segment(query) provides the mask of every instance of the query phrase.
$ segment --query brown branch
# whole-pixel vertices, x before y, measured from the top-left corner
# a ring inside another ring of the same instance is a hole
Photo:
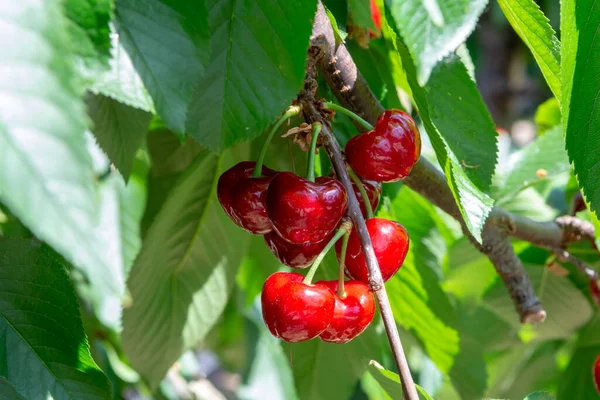
[[[464,233],[477,248],[488,255],[506,285],[522,321],[530,322],[543,320],[544,313],[527,276],[522,264],[514,252],[510,243],[509,235],[542,247],[555,247],[564,248],[574,241],[594,239],[594,229],[590,224],[574,217],[560,217],[554,221],[538,222],[509,212],[500,208],[494,208],[482,234],[483,244],[479,245],[468,230],[443,173],[427,160],[421,158],[404,182],[410,188],[420,194],[461,223]],[[384,109],[373,94],[358,70],[348,51],[344,45],[336,42],[333,30],[321,4],[319,3],[311,43],[311,51],[320,54],[318,67],[340,103],[373,124]]]
[[[565,250],[559,247],[556,247],[551,249],[559,260],[563,262],[567,262],[572,264],[585,274],[590,280],[600,280],[600,273],[580,259],[574,256]]]
[[[323,125],[320,135],[320,141],[325,148],[334,168],[337,177],[345,188],[348,195],[348,204],[347,213],[350,217],[360,239],[362,250],[366,260],[369,276],[369,284],[377,299],[381,315],[396,364],[398,369],[403,391],[403,398],[410,400],[418,400],[418,396],[403,349],[402,345],[378,264],[364,218],[360,209],[359,203],[354,193],[351,180],[348,175],[342,151],[334,137],[331,131],[328,119],[324,116],[318,107],[315,95],[317,86],[316,81],[316,67],[315,62],[320,59],[323,55],[318,48],[313,48],[308,57],[305,86],[298,99],[301,105],[306,121],[312,123],[318,121]]]

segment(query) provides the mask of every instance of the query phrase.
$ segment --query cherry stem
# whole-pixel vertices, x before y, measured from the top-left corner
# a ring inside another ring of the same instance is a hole
[[[308,156],[307,173],[307,180],[314,182],[315,180],[315,174],[314,161],[316,150],[316,146],[318,139],[319,134],[322,128],[322,124],[318,122],[312,123],[312,133],[311,144]]]
[[[315,274],[320,264],[325,257],[328,252],[343,235],[348,232],[350,223],[348,222],[343,222],[341,226],[333,237],[324,248],[317,257],[303,281],[304,284],[310,285]]]
[[[351,167],[348,167],[347,170],[350,177],[358,188],[365,206],[366,214],[366,220],[373,218],[373,210],[367,193],[362,182],[356,173],[352,169]]]
[[[339,266],[338,283],[337,293],[338,297],[343,298],[346,296],[344,286],[345,261],[345,260],[350,233],[346,232],[343,239],[342,246],[340,254]]]
[[[323,105],[325,109],[332,110],[344,114],[353,119],[357,122],[363,127],[367,130],[373,130],[374,126],[358,115],[350,110],[340,105],[330,102],[324,102]]]
[[[299,114],[301,110],[301,107],[297,105],[293,105],[278,119],[273,127],[269,133],[262,147],[261,152],[257,161],[253,172],[252,177],[258,177],[262,176],[262,168],[267,151],[270,143],[275,134],[281,125],[290,118]]]

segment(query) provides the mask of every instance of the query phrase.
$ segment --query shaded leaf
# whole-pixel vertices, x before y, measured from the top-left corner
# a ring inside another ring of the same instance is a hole
[[[535,121],[538,128],[538,135],[540,136],[544,135],[547,131],[556,126],[561,124],[561,112],[560,105],[556,99],[557,98],[552,97],[541,104],[536,111],[535,117]]]
[[[114,5],[114,0],[65,0],[63,6],[67,17],[71,22],[68,26],[70,37],[71,46],[75,53],[82,58],[88,63],[105,63],[109,59],[111,44],[109,35],[110,31],[109,24]]]
[[[195,88],[188,114],[187,132],[201,143],[215,151],[229,147],[237,142],[258,136],[286,109],[302,87],[304,77],[306,56],[316,7],[316,0],[301,1],[295,0],[280,2],[275,6],[269,0],[254,0],[243,2],[209,0],[207,4],[210,13],[211,47],[211,58],[205,74],[201,77]]]
[[[121,40],[142,80],[152,97],[158,113],[169,128],[179,133],[185,131],[186,112],[192,93],[193,88],[208,62],[210,46],[210,33],[208,29],[208,13],[204,1],[188,2],[184,0],[119,0],[116,5],[116,17],[117,27]]]
[[[96,399],[112,399],[109,381],[92,359],[79,312],[79,306],[64,267],[56,262],[37,241],[1,239],[0,244],[0,272],[3,278],[0,282],[0,374],[13,384],[18,392],[26,398],[37,399],[47,398],[48,392],[55,400]]]
[[[156,387],[172,364],[187,350],[198,344],[204,337],[225,308],[240,260],[246,249],[248,235],[233,224],[222,210],[215,196],[216,182],[221,171],[233,163],[227,155],[225,161],[205,150],[198,155],[194,161],[177,180],[146,234],[142,248],[131,272],[128,284],[133,302],[133,306],[124,311],[123,347],[134,367],[149,380],[152,387]]]
[[[415,62],[419,84],[424,85],[429,78],[436,64],[449,54],[457,49],[467,38],[473,30],[480,15],[487,4],[487,0],[445,0],[441,1],[435,0],[428,1],[414,0],[391,0],[387,2],[394,21]]]
[[[382,366],[372,360],[369,365],[369,372],[376,380],[388,396],[393,399],[403,399],[402,386],[398,374],[385,370]],[[431,396],[421,387],[419,385],[415,385],[417,390],[418,396],[420,400],[432,400]]]
[[[98,290],[120,298],[123,294],[122,262],[118,254],[106,250],[115,248],[118,239],[105,234],[100,217],[102,210],[101,197],[86,144],[84,109],[80,89],[73,84],[72,54],[67,50],[65,30],[58,0],[40,1],[26,0],[6,3],[0,8],[0,46],[3,50],[0,56],[4,78],[0,84],[0,199],[37,237],[47,242],[76,266],[83,270],[89,280]]]
[[[600,212],[600,181],[597,177],[600,173],[600,162],[598,156],[600,148],[600,132],[597,128],[600,124],[600,104],[597,99],[600,88],[600,82],[597,78],[597,74],[600,69],[600,20],[600,3],[592,0],[575,1],[567,0],[561,2],[561,39],[562,43],[561,68],[563,89],[561,105],[564,129],[566,133],[566,147],[580,186],[593,211]]]
[[[534,0],[499,0],[498,2],[508,20],[513,28],[529,48],[538,64],[550,88],[553,92],[557,99],[561,100],[560,59],[560,43],[548,19],[538,5]]]
[[[524,398],[524,400],[555,400],[555,396],[548,392],[542,391],[538,391],[531,393]]]
[[[3,377],[0,377],[0,399],[3,400],[28,400],[16,391],[14,386]]]
[[[370,29],[375,30],[375,26],[372,18],[370,4],[370,0],[348,0],[348,5],[349,9],[352,19],[353,23],[361,27]]]

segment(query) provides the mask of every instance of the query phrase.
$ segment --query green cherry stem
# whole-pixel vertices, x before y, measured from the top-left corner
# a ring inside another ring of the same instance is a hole
[[[318,139],[319,134],[322,128],[322,124],[318,122],[314,122],[312,125],[312,133],[311,144],[310,149],[308,155],[307,174],[306,174],[308,180],[314,183],[315,179],[315,172],[314,161],[316,150],[316,146]]]
[[[270,143],[276,132],[282,124],[290,118],[299,114],[301,110],[301,107],[297,105],[293,105],[278,119],[273,127],[269,133],[266,140],[263,145],[261,152],[257,161],[253,172],[252,177],[260,177],[262,174],[262,168],[267,151]]]
[[[341,226],[338,230],[334,236],[320,253],[315,260],[308,273],[303,281],[304,284],[310,285],[319,266],[322,261],[325,257],[328,252],[335,244],[341,237],[349,231],[351,225],[349,221],[347,222],[343,222]]]
[[[353,119],[357,122],[364,128],[367,130],[372,130],[375,128],[371,124],[355,113],[349,110],[342,106],[329,102],[324,102],[323,105],[325,109],[331,110],[342,113]]]
[[[373,210],[365,188],[357,174],[353,171],[351,167],[348,167],[347,170],[350,177],[358,188],[365,206],[366,214],[366,218],[367,220],[373,217]]]
[[[337,293],[338,297],[342,298],[342,299],[346,297],[344,285],[345,261],[346,254],[350,233],[346,232],[343,238],[341,251],[340,254],[339,264],[338,283]]]

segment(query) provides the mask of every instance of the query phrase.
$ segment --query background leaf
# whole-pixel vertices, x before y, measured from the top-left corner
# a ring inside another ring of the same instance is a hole
[[[109,382],[90,356],[87,339],[83,330],[77,299],[63,267],[51,258],[40,244],[31,240],[1,239],[0,244],[0,271],[3,278],[0,282],[0,336],[2,344],[0,352],[0,374],[13,384],[18,392],[26,398],[37,399],[47,398],[49,392],[55,400],[94,399],[111,399],[111,391]]]
[[[5,400],[28,400],[17,392],[16,388],[9,382],[3,377],[0,377],[0,399]]]
[[[114,0],[65,0],[63,5],[67,18],[72,22],[68,26],[71,46],[75,53],[84,59],[88,64],[92,64],[96,63],[105,64],[109,57],[111,45],[109,34],[110,30],[109,25],[114,5]]]
[[[93,123],[92,130],[100,146],[106,153],[111,161],[121,173],[126,181],[129,177],[133,162],[137,151],[141,146],[145,138],[152,115],[145,111],[127,105],[102,95],[90,95],[87,101],[88,113]]]
[[[134,367],[156,387],[172,364],[186,351],[200,342],[221,314],[227,302],[242,255],[245,251],[248,235],[233,224],[223,212],[215,196],[216,183],[221,171],[233,164],[230,158],[220,161],[218,157],[205,150],[197,156],[193,162],[178,179],[147,232],[142,249],[132,269],[128,284],[134,304],[124,312],[123,346]]]
[[[204,1],[189,2],[185,0],[119,0],[116,6],[116,15],[117,27],[122,43],[153,99],[158,113],[167,126],[176,132],[181,133],[185,131],[186,112],[193,88],[208,62],[210,47],[210,33],[208,29],[208,13]]]
[[[117,239],[103,233],[100,217],[102,205],[99,191],[86,141],[84,111],[80,88],[73,83],[72,54],[67,50],[64,20],[60,13],[60,2],[53,0],[41,2],[26,0],[0,6],[0,45],[3,49],[0,59],[4,77],[0,85],[0,200],[39,238],[46,241],[77,267],[82,269],[93,284],[100,290],[120,298],[123,294],[122,262],[117,254],[106,250],[115,248]]]
[[[376,379],[376,380],[388,396],[392,399],[402,399],[402,388],[398,374],[386,370],[374,361],[370,361],[368,372]],[[431,400],[431,398],[427,392],[422,388],[417,385],[416,386],[418,394],[420,400]]]
[[[413,0],[391,0],[387,2],[394,20],[412,56],[417,68],[418,81],[422,86],[426,83],[436,64],[447,55],[457,49],[466,39],[473,30],[480,15],[487,4],[487,0],[433,0],[429,1]]]
[[[564,129],[566,133],[566,145],[570,160],[572,161],[579,184],[587,201],[593,211],[600,212],[600,182],[597,178],[600,173],[600,164],[598,160],[598,150],[600,146],[600,132],[597,128],[600,124],[600,105],[597,100],[600,89],[600,82],[597,78],[597,73],[600,68],[600,37],[598,33],[600,26],[600,3],[590,0],[577,1],[576,6],[574,0],[566,0],[561,3],[562,77],[563,91],[561,105]]]
[[[538,5],[534,0],[498,0],[498,2],[508,20],[513,28],[529,48],[537,62],[549,86],[557,99],[561,100],[560,61],[560,43],[548,19]]]
[[[375,26],[372,19],[370,5],[370,0],[348,0],[348,5],[350,13],[352,17],[352,21],[358,26],[375,30]]]
[[[293,0],[278,3],[277,8],[268,0],[253,0],[244,2],[208,0],[207,4],[210,12],[211,46],[211,59],[206,71],[196,86],[188,114],[187,132],[204,145],[215,151],[229,147],[239,141],[258,136],[286,109],[302,87],[308,46],[316,7],[316,0],[301,1]]]

